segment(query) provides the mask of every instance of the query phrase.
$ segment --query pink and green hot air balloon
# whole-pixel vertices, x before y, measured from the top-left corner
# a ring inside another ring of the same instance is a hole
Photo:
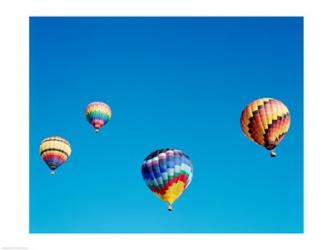
[[[85,111],[85,115],[88,121],[95,129],[96,133],[110,120],[112,113],[111,109],[106,103],[100,102],[92,102],[86,107]]]

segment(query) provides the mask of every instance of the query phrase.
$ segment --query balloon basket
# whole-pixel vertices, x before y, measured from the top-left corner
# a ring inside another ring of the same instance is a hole
[[[55,175],[55,171],[53,170],[51,170],[50,175]]]
[[[272,158],[277,156],[276,152],[272,151],[271,151],[270,155]]]
[[[170,211],[170,213],[173,209],[171,204],[168,204],[168,211]]]

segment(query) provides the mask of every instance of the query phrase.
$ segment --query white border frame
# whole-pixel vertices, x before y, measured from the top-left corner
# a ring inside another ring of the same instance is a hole
[[[310,4],[304,0],[281,0],[277,1],[267,0],[207,0],[203,1],[191,0],[123,0],[119,1],[111,0],[20,0],[2,0],[0,4],[0,57],[1,129],[0,153],[2,158],[0,169],[0,248],[9,249],[109,249],[113,247],[130,248],[155,248],[161,249],[196,247],[200,248],[233,249],[271,249],[333,249],[331,224],[333,224],[332,185],[333,168],[329,150],[332,134],[332,119],[333,113],[330,109],[332,88],[332,43],[332,8],[329,4],[329,0],[317,0]],[[304,36],[305,46],[304,65],[305,131],[304,202],[305,211],[304,234],[153,234],[40,234],[29,234],[29,171],[28,114],[29,92],[29,16],[304,16]]]

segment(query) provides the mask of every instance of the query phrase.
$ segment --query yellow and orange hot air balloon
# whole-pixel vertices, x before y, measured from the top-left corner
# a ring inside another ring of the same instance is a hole
[[[271,156],[273,157],[277,156],[273,149],[277,146],[284,137],[288,131],[290,124],[290,116],[288,108],[280,101],[272,98],[262,98],[253,101],[248,105],[246,107],[242,112],[240,120],[242,130],[246,137],[269,150],[271,150]]]

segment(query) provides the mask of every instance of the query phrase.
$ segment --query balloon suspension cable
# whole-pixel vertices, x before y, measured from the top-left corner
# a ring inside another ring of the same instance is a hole
[[[171,204],[168,204],[168,211],[172,211],[173,209]]]
[[[55,171],[53,170],[51,170],[50,174],[53,175],[55,175]]]
[[[270,154],[271,157],[276,157],[277,156],[276,152],[272,150]]]

